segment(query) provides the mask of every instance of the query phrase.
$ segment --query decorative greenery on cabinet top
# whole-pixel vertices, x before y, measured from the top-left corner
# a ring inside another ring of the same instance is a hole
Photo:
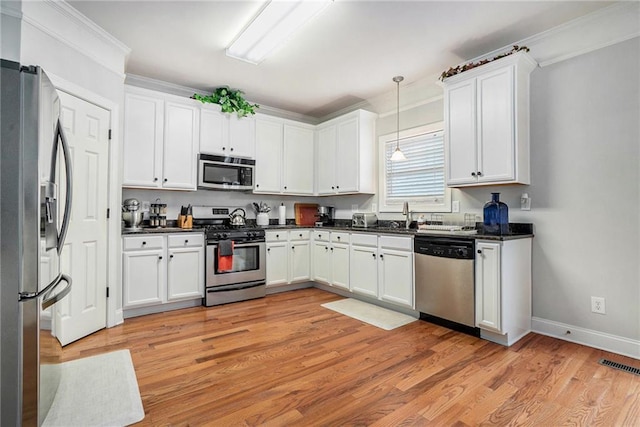
[[[192,98],[200,101],[203,103],[209,103],[220,104],[222,112],[229,113],[237,112],[238,117],[242,117],[255,114],[255,108],[259,108],[259,104],[252,104],[245,100],[244,95],[243,97],[244,92],[238,89],[231,89],[227,86],[215,88],[211,95],[204,95],[194,94]]]

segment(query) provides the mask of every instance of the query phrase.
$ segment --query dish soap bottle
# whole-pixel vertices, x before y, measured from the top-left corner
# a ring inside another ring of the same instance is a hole
[[[500,235],[510,234],[509,233],[508,206],[499,200],[500,193],[491,193],[492,196],[490,201],[485,204],[483,210],[483,229],[485,234]]]

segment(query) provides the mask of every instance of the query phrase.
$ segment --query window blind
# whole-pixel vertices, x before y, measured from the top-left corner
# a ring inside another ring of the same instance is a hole
[[[389,202],[404,201],[409,198],[419,200],[432,200],[445,197],[444,170],[444,133],[441,131],[402,139],[400,139],[400,148],[407,158],[405,162],[391,162],[390,158],[396,147],[396,140],[390,141],[385,144],[386,184],[386,197]]]

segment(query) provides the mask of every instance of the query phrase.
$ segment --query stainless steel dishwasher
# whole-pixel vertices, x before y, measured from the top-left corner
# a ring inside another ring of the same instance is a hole
[[[445,237],[416,236],[414,241],[415,273],[415,286],[416,308],[420,313],[420,318],[453,329],[474,335],[479,337],[479,329],[475,325],[474,240]]]

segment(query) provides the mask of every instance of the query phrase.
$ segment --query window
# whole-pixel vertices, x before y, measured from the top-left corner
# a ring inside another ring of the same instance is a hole
[[[445,184],[444,134],[442,128],[442,123],[401,132],[400,137],[400,147],[408,160],[404,162],[391,162],[390,157],[396,147],[396,133],[380,137],[380,154],[381,161],[380,168],[381,172],[380,189],[380,212],[394,212],[401,211],[403,202],[409,202],[411,211],[436,212],[450,212],[450,191]]]

